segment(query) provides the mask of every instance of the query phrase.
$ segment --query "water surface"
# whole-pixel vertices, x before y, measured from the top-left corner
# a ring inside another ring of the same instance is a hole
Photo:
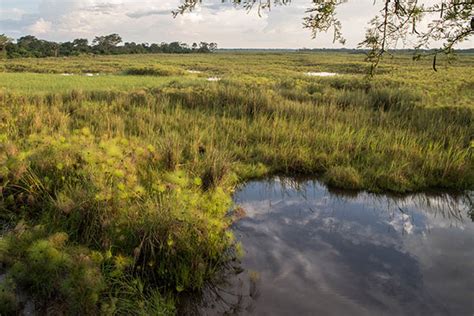
[[[206,314],[219,314],[225,312],[246,315],[474,315],[474,225],[470,217],[468,204],[463,199],[445,195],[430,196],[420,195],[401,198],[372,195],[364,193],[350,196],[331,193],[317,182],[298,183],[283,179],[266,182],[251,182],[235,194],[235,200],[246,212],[247,216],[235,224],[234,232],[243,245],[242,272],[231,278],[230,284],[219,286],[219,303],[213,304]]]

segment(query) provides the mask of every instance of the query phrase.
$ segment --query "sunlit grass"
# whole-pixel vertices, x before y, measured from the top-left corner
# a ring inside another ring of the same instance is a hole
[[[188,83],[199,80],[190,76],[187,78],[172,76],[157,77],[143,76],[129,76],[106,74],[91,76],[82,75],[78,74],[67,76],[59,74],[16,73],[0,73],[0,88],[9,91],[29,94],[48,93],[54,92],[59,93],[74,90],[82,90],[86,91],[99,90],[107,90],[128,91],[136,89],[148,89],[160,87],[167,85],[171,82],[178,81]]]

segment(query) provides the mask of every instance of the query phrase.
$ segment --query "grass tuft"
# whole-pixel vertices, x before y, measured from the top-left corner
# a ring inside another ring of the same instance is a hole
[[[336,166],[330,168],[325,174],[324,178],[327,184],[333,187],[345,189],[356,190],[361,189],[363,186],[362,180],[357,170],[352,167]]]

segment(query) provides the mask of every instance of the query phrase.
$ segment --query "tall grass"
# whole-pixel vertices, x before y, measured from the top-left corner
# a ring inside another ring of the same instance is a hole
[[[220,72],[226,79],[216,84],[190,75],[170,80],[149,76],[120,75],[124,69],[158,69],[157,65],[146,65],[135,57],[83,61],[97,67],[110,67],[118,73],[101,78],[69,77],[29,74],[0,74],[0,78],[17,78],[17,83],[1,81],[0,100],[0,220],[13,229],[0,238],[0,261],[7,280],[1,284],[0,313],[17,313],[22,303],[20,297],[25,295],[38,301],[38,312],[51,312],[99,314],[174,314],[181,295],[200,290],[233,255],[234,238],[228,230],[231,219],[226,216],[234,186],[249,179],[277,174],[317,176],[333,187],[357,190],[408,192],[432,189],[473,190],[474,174],[472,151],[473,114],[471,94],[467,91],[438,91],[431,85],[410,78],[415,77],[403,58],[398,64],[408,79],[404,82],[397,74],[385,75],[373,83],[355,75],[324,79],[308,78],[284,65],[285,61],[304,69],[312,67],[315,55],[242,55],[243,59],[256,67],[253,74],[237,60],[225,71],[222,56],[208,57],[194,56],[166,57],[161,68],[198,69],[214,74]],[[336,55],[331,61],[325,60],[317,66],[352,71],[359,63],[350,64]],[[44,60],[41,68],[51,64],[56,71],[79,66],[76,59]],[[464,69],[458,77],[450,75],[452,87],[461,86],[470,70]],[[32,71],[39,65],[30,61],[14,61]],[[427,103],[438,93],[450,93],[431,106]],[[453,100],[453,104],[444,104],[441,100]]]

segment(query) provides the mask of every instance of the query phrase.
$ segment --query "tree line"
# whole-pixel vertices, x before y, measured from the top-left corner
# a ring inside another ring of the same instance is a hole
[[[143,43],[127,42],[123,43],[121,36],[117,34],[109,34],[111,35],[98,36],[91,42],[87,39],[81,38],[66,42],[61,43],[43,40],[31,35],[24,36],[16,40],[15,42],[4,35],[0,35],[0,56],[9,58],[32,57],[40,58],[47,57],[77,56],[85,54],[102,55],[135,54],[167,53],[172,54],[203,53],[213,53],[217,48],[217,43],[212,43],[202,42],[189,45],[178,41],[169,43]]]

